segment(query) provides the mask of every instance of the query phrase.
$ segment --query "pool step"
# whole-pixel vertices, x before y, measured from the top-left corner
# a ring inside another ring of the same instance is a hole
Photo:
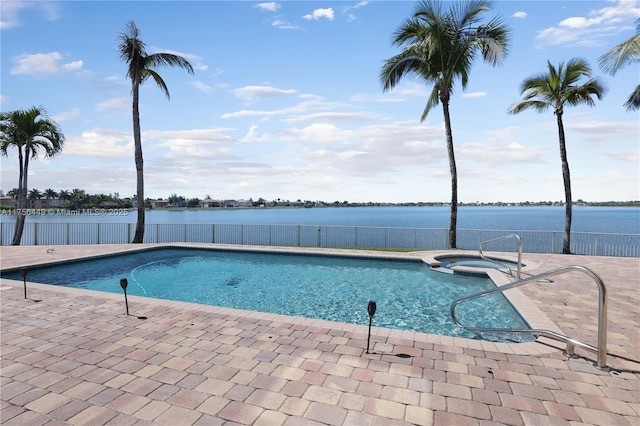
[[[435,267],[431,267],[430,269],[438,272],[450,274],[454,274],[454,272],[452,269],[439,266]]]

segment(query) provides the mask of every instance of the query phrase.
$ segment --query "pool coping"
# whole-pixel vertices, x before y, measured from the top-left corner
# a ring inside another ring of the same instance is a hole
[[[43,250],[44,258],[36,262],[23,259],[9,259],[10,266],[4,266],[8,259],[3,259],[0,271],[13,270],[25,267],[44,266],[71,261],[89,259],[130,252],[168,247],[193,248],[217,250],[307,255],[319,255],[387,260],[420,260],[430,265],[436,257],[445,254],[470,254],[474,252],[460,250],[396,252],[345,249],[265,246],[254,246],[204,243],[163,243],[159,244],[110,245],[90,246],[99,248],[98,253],[65,255],[63,248],[68,246],[36,246],[31,248]],[[519,355],[538,355],[554,353],[562,348],[562,343],[539,336],[535,341],[523,343],[513,343],[495,342],[393,329],[373,326],[371,330],[371,336],[383,338],[394,338],[473,349]],[[134,296],[128,296],[131,303],[153,306],[169,306],[178,308],[193,309],[195,305],[201,310],[212,313],[236,315],[258,320],[267,320],[279,322],[294,322],[300,325],[325,328],[361,334],[368,334],[367,325],[352,324],[230,308]],[[561,330],[529,298],[516,288],[503,293],[508,300],[531,328],[548,330],[562,334]],[[112,293],[55,286],[56,291],[70,295],[99,294],[111,300],[120,300],[122,296]],[[512,282],[507,275],[496,270],[486,272],[498,287]],[[2,278],[0,282],[0,292],[22,286],[21,282]],[[531,270],[540,266],[534,262],[527,262],[526,270]],[[49,285],[29,282],[29,287],[36,289],[40,286],[53,287]],[[504,257],[510,255],[506,253],[491,252],[492,257]]]

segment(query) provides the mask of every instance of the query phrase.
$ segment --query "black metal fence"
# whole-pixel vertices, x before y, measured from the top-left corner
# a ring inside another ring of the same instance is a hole
[[[222,224],[146,224],[144,243],[184,242],[275,246],[388,249],[447,249],[448,228],[416,228],[316,225]],[[21,240],[21,245],[71,245],[94,244],[125,244],[131,241],[135,228],[135,223],[73,223],[27,222]],[[535,253],[560,253],[562,249],[563,231],[497,230],[457,229],[457,248],[477,251],[480,243],[508,234],[515,233],[521,236],[524,252]],[[640,257],[640,234],[626,234],[571,232],[571,251],[575,254],[606,256]],[[0,222],[0,245],[10,245],[15,224],[12,222]],[[514,240],[503,240],[486,248],[490,251],[514,251]]]

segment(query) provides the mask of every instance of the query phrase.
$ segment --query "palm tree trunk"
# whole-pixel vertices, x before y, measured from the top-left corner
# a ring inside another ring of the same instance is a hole
[[[132,243],[142,243],[144,238],[145,220],[144,186],[143,161],[140,126],[139,103],[139,80],[133,86],[133,122],[134,134],[135,156],[137,187],[137,217],[135,233]]]
[[[561,161],[565,195],[565,221],[562,254],[571,254],[570,245],[570,238],[572,218],[572,202],[571,185],[570,172],[567,157],[565,140],[565,136],[562,118],[562,113],[557,113],[557,120],[559,135],[559,142]]]
[[[20,245],[26,217],[27,197],[27,187],[28,169],[30,145],[28,141],[25,145],[25,149],[24,156],[19,146],[20,173],[20,177],[18,201],[17,208],[16,223],[11,245]]]
[[[447,147],[449,162],[451,181],[451,208],[448,244],[448,248],[452,249],[456,248],[457,232],[457,209],[458,205],[457,200],[457,171],[455,159],[453,142],[449,109],[449,101],[448,96],[441,96],[441,100],[443,109],[445,124]]]

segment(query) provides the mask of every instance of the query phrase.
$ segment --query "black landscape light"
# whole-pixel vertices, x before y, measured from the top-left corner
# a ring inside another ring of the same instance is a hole
[[[27,293],[26,278],[28,274],[28,270],[25,268],[21,268],[20,271],[20,273],[23,279],[24,293],[24,298],[28,300]],[[39,302],[42,300],[38,299],[30,299],[34,302]]]
[[[120,285],[124,292],[126,309],[126,314],[129,315],[128,301],[127,298],[127,291],[126,291],[128,284],[128,282],[126,278],[122,278],[120,281]]]
[[[27,299],[26,276],[27,278],[28,270],[25,268],[21,268],[20,271],[20,273],[23,279],[24,293],[24,298]]]
[[[127,295],[127,291],[126,290],[128,285],[128,281],[126,278],[122,278],[121,280],[120,278],[120,285],[124,292],[125,300],[126,311],[126,315],[130,315],[129,312]],[[142,320],[146,320],[148,318],[145,316],[137,316],[137,318]]]
[[[369,329],[368,333],[367,346],[366,353],[369,354],[369,349],[371,333],[372,319],[375,314],[377,306],[375,301],[369,301],[367,309],[369,317]]]

